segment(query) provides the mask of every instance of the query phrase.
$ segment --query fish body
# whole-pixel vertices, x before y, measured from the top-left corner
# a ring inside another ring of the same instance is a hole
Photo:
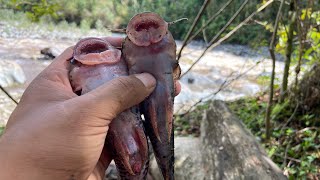
[[[110,124],[106,140],[106,146],[111,153],[114,159],[121,179],[137,179],[135,180],[145,179],[147,175],[149,159],[148,154],[148,144],[138,107],[132,107],[119,114]],[[79,95],[87,93],[107,82],[115,78],[128,75],[127,67],[121,55],[121,51],[114,48],[105,40],[97,38],[87,38],[82,40],[75,46],[71,69],[69,75],[74,92],[77,92]]]
[[[143,13],[133,17],[127,28],[127,32],[128,36],[125,40],[122,48],[123,56],[127,64],[129,70],[129,74],[134,74],[146,72],[152,74],[157,81],[155,89],[151,94],[141,105],[141,110],[145,117],[146,125],[146,132],[150,139],[158,165],[163,175],[164,179],[174,179],[174,149],[173,126],[173,109],[175,90],[174,82],[180,75],[180,68],[178,63],[176,60],[176,44],[171,34],[167,29],[166,24],[161,17],[154,13]]]

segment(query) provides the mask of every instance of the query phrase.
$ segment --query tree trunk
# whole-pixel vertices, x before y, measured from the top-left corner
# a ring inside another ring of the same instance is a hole
[[[269,140],[271,135],[271,114],[273,103],[274,86],[275,74],[275,68],[276,62],[275,51],[274,53],[277,32],[279,24],[280,17],[282,13],[283,3],[284,5],[284,0],[281,0],[281,2],[280,6],[278,10],[277,16],[275,22],[272,38],[270,43],[269,50],[271,56],[272,62],[272,71],[270,83],[270,88],[268,104],[267,106],[265,120],[266,136],[266,140]]]
[[[290,2],[289,18],[290,20],[288,29],[288,33],[287,37],[288,37],[286,50],[285,53],[285,65],[282,83],[281,86],[280,103],[283,103],[285,98],[287,94],[288,81],[290,65],[291,63],[291,57],[293,49],[293,43],[294,31],[294,27],[296,20],[294,8],[294,1],[292,0]]]
[[[286,179],[282,172],[268,157],[264,151],[256,141],[254,136],[246,129],[239,119],[232,114],[224,102],[220,101],[214,101],[210,106],[202,121],[201,128],[201,143],[203,167],[205,170],[205,179],[264,179],[269,180],[273,179],[277,180]]]

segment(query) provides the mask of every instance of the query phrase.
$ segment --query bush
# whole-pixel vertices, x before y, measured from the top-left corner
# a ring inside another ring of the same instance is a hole
[[[316,179],[317,175],[319,175],[320,160],[320,155],[318,150],[320,147],[320,141],[319,137],[320,129],[316,126],[311,125],[309,122],[316,122],[318,117],[314,114],[305,114],[302,112],[297,112],[295,116],[291,121],[291,123],[285,124],[291,116],[295,108],[288,101],[282,104],[277,104],[272,111],[273,127],[271,140],[267,142],[263,142],[265,130],[265,121],[264,119],[265,115],[266,103],[263,96],[260,97],[243,99],[233,102],[228,103],[230,108],[243,121],[246,126],[262,142],[269,156],[278,166],[282,168],[289,177],[289,179],[309,179]]]
[[[50,0],[30,0],[26,1],[16,0],[2,2],[5,6],[20,12],[27,12],[28,17],[34,21],[41,21],[41,16],[47,16],[46,20],[57,23],[62,22],[75,23],[86,31],[90,28],[125,28],[127,23],[134,14],[146,11],[150,11],[158,13],[167,21],[173,21],[182,18],[188,18],[190,21],[184,21],[173,25],[169,28],[176,39],[183,39],[186,34],[199,10],[204,1],[188,0],[173,1],[171,0],[160,0],[156,1],[150,0],[143,0],[103,1],[93,0],[89,1],[85,0]],[[246,44],[251,43],[254,39],[268,37],[270,33],[264,30],[264,27],[259,25],[247,25],[228,41],[233,43]],[[206,30],[206,34],[210,40],[226,23],[236,11],[242,2],[234,1]],[[213,0],[209,4],[205,13],[198,25],[200,27],[202,23],[218,11],[227,1],[222,0]],[[235,21],[233,27],[254,11],[260,2],[259,0],[252,0],[247,4],[245,9]],[[274,10],[268,10],[257,18],[260,19],[274,21]],[[196,39],[203,39],[203,34],[200,32]],[[35,5],[29,5],[24,2],[30,2]],[[15,3],[20,5],[15,7]]]

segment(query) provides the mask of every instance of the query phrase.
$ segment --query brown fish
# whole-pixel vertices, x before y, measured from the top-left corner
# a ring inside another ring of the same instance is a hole
[[[113,47],[108,41],[97,38],[87,38],[78,42],[74,49],[70,78],[73,89],[78,95],[84,94],[117,77],[122,76],[128,76],[128,71],[126,65],[121,55],[121,51]],[[121,179],[145,179],[147,174],[149,161],[148,152],[148,145],[138,107],[133,107],[121,113],[111,122],[106,139],[106,147],[108,147],[115,161]]]
[[[128,66],[129,74],[133,74],[145,72],[152,74],[156,78],[157,82],[154,92],[142,103],[141,108],[146,120],[146,131],[152,144],[158,165],[162,172],[164,179],[174,179],[174,149],[173,126],[173,110],[175,89],[174,80],[178,79],[180,75],[180,68],[178,63],[176,60],[176,44],[171,34],[168,29],[168,23],[165,21],[157,14],[149,12],[145,12],[134,16],[128,24],[126,31],[127,36],[123,44],[122,49],[123,55]]]

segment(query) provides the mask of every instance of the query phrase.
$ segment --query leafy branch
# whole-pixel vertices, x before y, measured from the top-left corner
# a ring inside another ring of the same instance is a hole
[[[193,31],[199,20],[204,12],[204,11],[208,5],[210,1],[211,0],[205,0],[201,8],[193,22],[193,25],[192,23],[191,27],[188,32],[182,44],[182,46],[179,52],[178,53],[177,57],[178,61],[180,59],[183,48],[186,46],[187,42],[189,39],[191,35],[191,34]]]

